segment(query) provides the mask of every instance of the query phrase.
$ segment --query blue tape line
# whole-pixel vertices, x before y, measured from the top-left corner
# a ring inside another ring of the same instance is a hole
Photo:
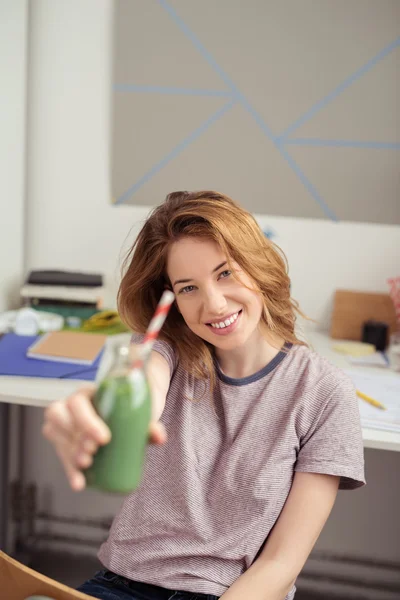
[[[309,146],[326,147],[337,147],[342,148],[349,147],[371,149],[381,149],[400,150],[400,143],[394,142],[363,141],[351,140],[335,140],[329,139],[307,138],[294,138],[292,139],[285,140],[285,145]]]
[[[338,222],[339,220],[335,213],[329,208],[322,198],[317,190],[305,175],[289,153],[287,151],[285,147],[281,146],[280,149],[283,155],[293,170],[314,199],[319,205],[322,210],[327,217],[333,221]]]
[[[166,0],[158,0],[159,3],[175,22],[182,31],[190,40],[195,47],[221,78],[230,90],[234,93],[236,92],[234,84],[208,51],[201,43],[186,24],[169,4]]]
[[[373,68],[376,64],[384,58],[391,52],[400,45],[400,36],[381,51],[364,65],[346,79],[331,92],[326,96],[315,104],[284,131],[279,137],[279,141],[286,141],[287,137],[295,130],[301,126],[340,94],[344,91],[358,79]]]
[[[115,84],[113,88],[115,92],[132,93],[154,93],[170,95],[197,96],[204,97],[204,96],[219,97],[232,97],[232,93],[226,90],[217,90],[197,89],[183,88],[168,86],[161,86],[129,84]]]
[[[316,104],[279,136],[273,135],[270,129],[229,77],[166,0],[158,0],[160,4],[166,11],[207,62],[222,79],[230,91],[204,90],[191,90],[183,88],[178,88],[158,86],[125,86],[121,83],[118,91],[125,91],[152,92],[189,95],[205,95],[232,96],[233,100],[214,115],[174,149],[116,201],[116,204],[124,201],[130,196],[186,147],[214,122],[220,118],[224,112],[234,104],[235,98],[249,112],[266,136],[272,141],[314,199],[329,218],[334,221],[338,220],[336,216],[326,204],[316,189],[307,178],[284,147],[283,143],[287,135],[309,119],[371,68],[400,44],[400,37],[385,48],[365,65],[347,79],[328,95]],[[371,142],[367,143],[336,140],[306,140],[312,145],[368,147],[381,147],[397,149],[398,144]],[[304,140],[289,140],[287,143],[295,145],[304,145]]]
[[[283,157],[294,171],[313,198],[322,209],[325,214],[332,220],[337,221],[337,217],[329,208],[301,170],[299,167],[281,145],[277,143],[278,139],[240,91],[211,55],[185,23],[168,3],[166,0],[158,0],[160,5],[165,9],[181,30],[210,65],[221,78],[244,108],[248,111],[267,137],[272,141]]]
[[[206,61],[220,77],[227,86],[231,92],[231,93],[246,109],[250,113],[269,139],[274,140],[275,138],[270,129],[263,120],[261,116],[257,112],[250,104],[227,74],[225,72],[218,64],[211,54],[203,45],[182,19],[169,4],[166,0],[158,0],[159,3],[166,11],[185,35],[192,43]]]
[[[233,98],[232,100],[219,109],[187,137],[178,144],[171,152],[155,165],[142,177],[116,200],[114,204],[119,204],[123,203],[171,161],[190,145],[194,141],[199,137],[215,122],[219,119],[233,107],[236,102]]]

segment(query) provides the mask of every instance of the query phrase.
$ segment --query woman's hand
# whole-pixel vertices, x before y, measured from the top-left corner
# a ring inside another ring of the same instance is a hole
[[[45,411],[45,419],[42,430],[43,434],[54,446],[63,466],[72,489],[78,491],[84,489],[86,482],[82,470],[86,469],[93,463],[93,457],[99,446],[107,444],[111,439],[111,433],[105,422],[98,416],[91,401],[95,391],[95,386],[82,388],[64,400],[53,402]],[[149,442],[161,444],[166,440],[165,429],[160,422],[151,422],[149,433]]]

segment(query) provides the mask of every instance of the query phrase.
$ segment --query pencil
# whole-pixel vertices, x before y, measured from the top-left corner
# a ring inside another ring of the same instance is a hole
[[[385,410],[386,410],[386,408],[383,404],[358,390],[356,392],[358,397],[362,399],[372,405],[380,409]]]

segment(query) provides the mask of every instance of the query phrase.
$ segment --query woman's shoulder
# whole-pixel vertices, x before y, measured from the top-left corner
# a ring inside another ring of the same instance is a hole
[[[304,345],[297,344],[292,346],[288,355],[287,368],[291,370],[293,374],[297,374],[298,379],[309,388],[317,388],[321,389],[332,390],[332,388],[353,389],[353,385],[349,376],[343,370],[332,364],[329,360],[318,353],[312,348]]]
[[[177,352],[174,346],[170,343],[162,339],[158,339],[153,343],[152,351],[159,352],[167,362],[170,368],[171,378],[176,371],[179,362]],[[134,344],[139,344],[143,342],[144,336],[143,334],[133,333],[130,341]]]

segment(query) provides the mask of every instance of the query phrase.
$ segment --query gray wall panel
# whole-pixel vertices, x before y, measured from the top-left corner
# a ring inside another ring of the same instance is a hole
[[[211,188],[230,194],[254,213],[400,224],[400,116],[400,3],[396,0],[201,0],[117,0],[115,4],[112,180],[114,203],[155,205],[171,190]]]

